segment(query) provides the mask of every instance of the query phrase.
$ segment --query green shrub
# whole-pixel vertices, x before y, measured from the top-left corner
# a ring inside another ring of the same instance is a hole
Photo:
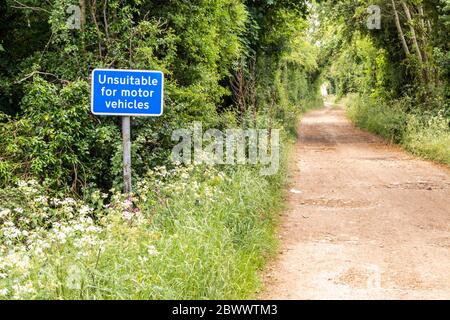
[[[450,136],[449,119],[443,116],[442,114],[426,116],[412,114],[408,116],[408,122],[403,143],[407,149],[414,153],[426,158],[450,165]]]
[[[450,135],[449,118],[442,113],[426,113],[418,111],[412,112],[404,111],[414,109],[411,105],[412,101],[408,98],[404,98],[396,101],[387,102],[359,96],[353,96],[347,105],[347,113],[350,118],[357,126],[374,133],[378,134],[392,142],[399,143],[403,145],[406,149],[420,156],[446,164],[450,164]]]
[[[81,81],[74,82],[61,89],[36,76],[34,81],[27,86],[27,93],[22,100],[23,114],[19,117],[0,125],[0,145],[2,149],[2,164],[0,168],[8,167],[11,171],[0,170],[3,183],[16,180],[23,176],[39,177],[48,186],[56,190],[69,187],[76,191],[78,187],[107,180],[111,173],[109,167],[111,155],[115,152],[120,132],[111,119],[105,119],[103,125],[97,125],[100,121],[90,114],[89,101],[89,86],[87,82]]]
[[[44,3],[41,11],[28,18],[26,9],[9,11],[8,16],[12,21],[0,51],[0,66],[7,65],[7,73],[0,73],[0,108],[13,116],[0,116],[0,299],[83,299],[219,299],[252,297],[259,284],[257,272],[274,249],[273,228],[274,213],[278,210],[285,167],[274,177],[261,177],[257,167],[175,167],[168,156],[174,144],[171,140],[173,130],[189,126],[194,121],[201,121],[204,130],[254,126],[258,128],[281,129],[283,142],[293,137],[299,113],[317,104],[317,65],[313,47],[305,42],[306,23],[302,14],[306,9],[304,3],[271,1],[263,4],[235,0],[191,1],[124,1],[90,2],[85,26],[78,30],[67,29],[65,8],[71,0],[57,0]],[[98,68],[157,69],[165,72],[165,113],[159,118],[133,118],[132,125],[133,203],[120,194],[122,167],[119,118],[92,116],[89,111],[89,76],[91,69]],[[14,47],[30,32],[23,23],[37,23],[43,32],[32,45],[29,53]],[[246,106],[242,110],[230,83],[239,67],[243,67]]]
[[[382,100],[376,100],[369,98],[361,98],[360,96],[356,96],[347,104],[347,113],[350,118],[356,125],[369,131],[378,134],[392,142],[398,143],[402,141],[404,132],[406,127],[406,113],[401,109],[400,105],[392,105],[388,107]]]

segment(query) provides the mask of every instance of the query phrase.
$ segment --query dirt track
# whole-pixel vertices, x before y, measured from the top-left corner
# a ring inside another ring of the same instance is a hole
[[[326,108],[308,114],[303,118],[300,128],[300,137],[292,157],[291,182],[288,199],[288,208],[282,217],[279,233],[281,244],[280,254],[268,268],[265,275],[266,290],[261,295],[261,299],[450,299],[450,171],[443,167],[418,159],[395,147],[389,146],[377,137],[354,128],[345,117],[343,109]]]

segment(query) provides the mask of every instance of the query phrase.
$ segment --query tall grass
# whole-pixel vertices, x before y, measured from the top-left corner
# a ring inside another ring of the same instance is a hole
[[[441,113],[428,114],[418,111],[405,111],[407,110],[416,110],[409,99],[393,101],[389,103],[382,101],[359,96],[352,96],[347,104],[347,113],[350,119],[359,127],[374,133],[378,134],[392,142],[399,143],[412,153],[416,154],[428,159],[450,165],[450,134],[449,119]]]
[[[446,164],[450,166],[450,136],[449,119],[440,114],[436,115],[423,117],[419,115],[409,115],[407,125],[402,143],[406,148],[414,153],[426,158]]]
[[[242,166],[225,174],[213,168],[206,167],[189,169],[189,178],[160,176],[141,185],[134,201],[137,212],[126,212],[122,199],[111,206],[99,223],[100,229],[89,234],[91,226],[85,227],[79,220],[55,223],[50,231],[31,231],[21,240],[10,237],[11,232],[5,229],[0,232],[2,260],[0,264],[0,298],[67,299],[237,299],[253,297],[260,285],[257,273],[274,251],[275,242],[273,234],[274,214],[280,207],[283,172],[268,179],[253,168]],[[25,242],[38,241],[40,247],[26,247]],[[35,209],[35,214],[40,215],[40,209]],[[20,242],[11,245],[11,240]]]

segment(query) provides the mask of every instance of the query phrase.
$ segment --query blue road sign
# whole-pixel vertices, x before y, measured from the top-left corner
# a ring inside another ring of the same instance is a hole
[[[129,116],[160,116],[163,112],[163,88],[164,76],[161,71],[133,70],[105,69],[94,69],[92,73],[91,86],[91,110],[93,114],[102,115]]]

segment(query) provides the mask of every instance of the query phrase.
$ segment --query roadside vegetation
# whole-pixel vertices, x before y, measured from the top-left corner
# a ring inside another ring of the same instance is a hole
[[[48,1],[24,0],[19,3],[7,0],[0,4],[0,299],[233,299],[253,297],[260,285],[257,273],[274,250],[274,217],[280,207],[287,149],[295,137],[296,120],[301,113],[322,103],[317,97],[318,80],[317,49],[307,41],[306,4],[298,1],[247,1],[233,0],[185,1]],[[133,195],[122,195],[122,172],[120,120],[114,117],[96,117],[89,113],[89,78],[92,68],[150,69],[163,71],[166,75],[164,116],[157,118],[136,118],[132,120]],[[257,165],[176,165],[170,159],[171,149],[177,143],[170,140],[173,130],[190,127],[194,121],[201,121],[203,129],[249,128],[280,129],[282,142],[280,170],[273,176],[261,176]],[[80,5],[82,14],[80,29],[67,28],[68,5]]]
[[[320,40],[320,52],[319,65],[322,71],[323,82],[328,84],[329,92],[346,105],[349,117],[357,126],[378,134],[395,143],[400,143],[408,150],[422,157],[450,165],[450,49],[448,39],[450,31],[450,2],[446,0],[420,1],[327,1],[316,7],[316,16],[320,23],[316,30],[315,37]],[[370,14],[366,11],[369,5],[378,5],[381,10],[381,29],[368,29],[367,22]]]
[[[269,181],[259,176],[258,172],[243,168],[229,172],[205,167],[185,167],[167,171],[162,167],[156,167],[150,177],[140,180],[131,207],[128,199],[116,193],[109,200],[106,194],[94,193],[89,202],[69,198],[48,198],[35,181],[29,180],[11,188],[9,194],[2,194],[11,209],[2,209],[2,247],[4,251],[0,265],[2,275],[0,291],[3,298],[70,299],[206,299],[239,298],[251,296],[258,286],[257,271],[272,251],[274,243],[272,234],[273,216],[279,205],[281,175]]]
[[[199,299],[252,298],[260,286],[257,274],[276,247],[273,230],[276,213],[280,208],[289,146],[296,136],[296,123],[302,112],[321,105],[318,95],[320,85],[327,84],[329,93],[346,101],[348,115],[355,124],[402,145],[415,154],[450,165],[450,51],[448,37],[450,30],[450,0],[415,1],[383,0],[374,1],[212,0],[190,1],[92,0],[0,0],[0,299]],[[165,75],[165,108],[161,118],[132,118],[132,138],[133,195],[122,195],[122,150],[119,118],[94,116],[90,112],[90,73],[95,68],[138,69],[162,70]],[[257,165],[179,165],[171,160],[173,130],[192,127],[193,122],[201,122],[203,129],[281,129],[281,167],[275,175],[262,176]],[[368,29],[369,4],[381,7],[381,29]],[[79,27],[69,27],[68,20],[72,19],[69,6],[80,7]]]
[[[350,118],[357,126],[380,135],[386,139],[392,142],[401,144],[406,149],[415,154],[431,160],[450,165],[450,140],[449,117],[445,116],[442,110],[431,112],[424,112],[420,110],[408,111],[404,111],[411,102],[402,100],[391,101],[389,106],[386,101],[366,99],[359,96],[354,96],[349,99],[346,105],[348,114]]]

